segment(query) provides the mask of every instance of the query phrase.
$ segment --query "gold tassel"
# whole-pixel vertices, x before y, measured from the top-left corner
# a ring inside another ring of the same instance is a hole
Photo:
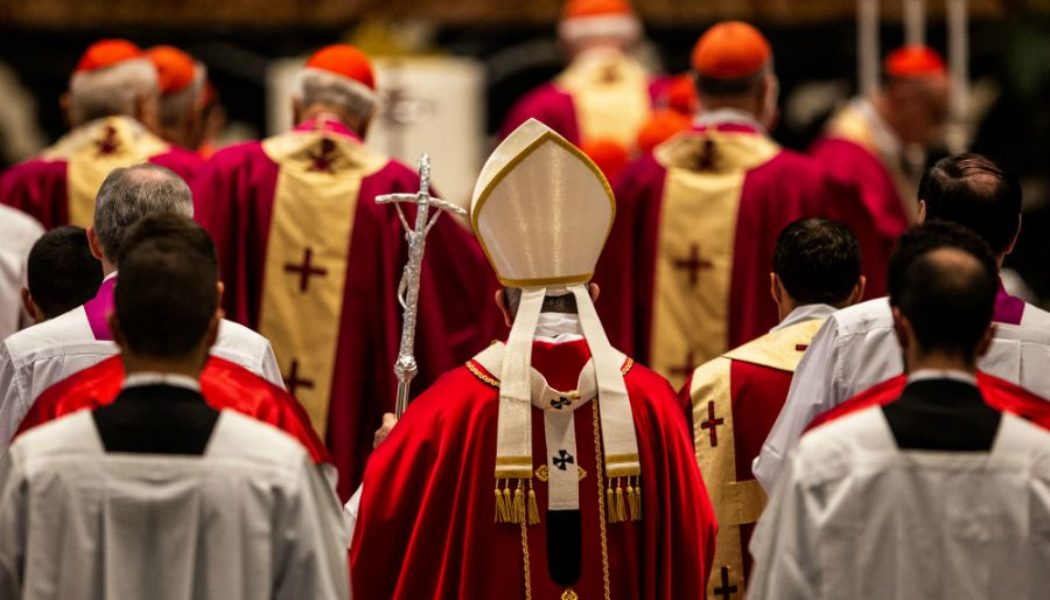
[[[616,512],[614,506],[614,494],[611,480],[607,483],[606,492],[607,520],[611,523],[616,523]]]
[[[635,490],[631,478],[628,478],[626,491],[628,514],[630,520],[635,521]]]
[[[512,503],[510,490],[509,489],[509,481],[504,480],[504,487],[502,490],[502,495],[504,508],[503,523],[513,523]]]
[[[513,505],[513,522],[517,524],[521,524],[526,522],[525,495],[523,491],[523,482],[520,478],[518,481],[518,487],[514,490]]]
[[[627,519],[624,495],[624,490],[619,481],[618,480],[615,491],[616,493],[616,500],[617,522],[625,522]]]
[[[529,482],[528,501],[528,525],[535,525],[539,524],[540,520],[536,495],[533,486],[531,478]]]
[[[642,520],[642,509],[641,505],[642,491],[639,483],[635,477],[633,487],[629,478],[628,489],[629,505],[632,521],[638,521]]]
[[[495,513],[495,523],[504,523],[508,522],[508,515],[506,502],[504,498],[503,493],[500,488],[501,480],[497,479],[496,482],[496,487],[494,491],[495,497],[495,504],[496,508]]]

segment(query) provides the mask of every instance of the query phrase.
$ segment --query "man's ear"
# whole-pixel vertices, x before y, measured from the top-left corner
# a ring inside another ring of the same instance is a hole
[[[894,326],[894,331],[897,337],[899,344],[903,350],[907,351],[912,343],[913,330],[909,321],[897,307],[893,307],[892,311]]]
[[[1022,215],[1018,215],[1018,224],[1017,229],[1014,234],[1009,244],[1004,253],[1007,255],[1013,252],[1014,249],[1019,238],[1022,226]]]
[[[104,257],[101,245],[93,226],[89,226],[86,231],[87,236],[91,253],[97,260],[102,261]]]
[[[21,297],[22,305],[28,315],[29,314],[32,318],[34,323],[38,324],[46,320],[46,316],[33,299],[30,291],[27,287],[23,287],[21,291]]]
[[[779,294],[780,290],[780,286],[777,275],[773,272],[769,272],[770,288],[770,292],[771,296],[779,308],[781,303],[781,299]]]
[[[591,282],[588,286],[588,290],[591,297],[592,303],[596,303],[600,295],[601,289],[597,283]]]
[[[216,283],[217,297],[217,306],[222,310],[224,294],[225,290],[224,284],[221,280]]]
[[[301,103],[297,98],[293,98],[291,102],[292,120],[293,124],[296,125],[300,124],[302,117],[302,108]]]
[[[141,94],[136,96],[135,101],[135,118],[148,129],[155,133],[159,132],[158,104],[159,100],[156,96]]]
[[[78,124],[74,122],[74,117],[72,109],[72,99],[70,91],[66,91],[61,94],[59,101],[61,112],[68,128],[73,128]]]
[[[984,333],[981,340],[976,349],[975,356],[975,361],[985,355],[989,349],[995,336],[997,324],[991,323]]]
[[[859,302],[863,299],[866,286],[866,276],[860,275],[847,301],[847,306],[850,306]]]
[[[107,320],[113,340],[121,350],[123,352],[128,351],[126,339],[122,332],[116,311],[112,311],[107,317]]]
[[[504,288],[500,287],[495,293],[494,300],[499,309],[504,317],[504,320],[507,327],[512,327],[512,317],[509,309],[507,305]]]
[[[917,219],[917,224],[921,225],[925,223],[927,216],[927,204],[925,200],[920,198],[918,202]]]

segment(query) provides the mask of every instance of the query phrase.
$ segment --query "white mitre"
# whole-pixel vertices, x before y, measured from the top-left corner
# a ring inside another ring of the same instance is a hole
[[[531,430],[531,361],[532,343],[543,301],[548,292],[575,294],[582,331],[594,361],[603,446],[604,474],[610,493],[628,479],[640,476],[637,440],[622,369],[624,357],[612,348],[597,315],[587,287],[612,225],[615,213],[615,201],[610,186],[596,165],[572,144],[540,122],[531,118],[508,136],[495,150],[484,166],[474,191],[471,207],[471,223],[489,261],[505,286],[523,289],[521,300],[505,349],[500,372],[500,398],[496,468],[497,490],[513,489],[512,480],[517,480],[514,505],[520,507],[518,496],[522,481],[533,477]]]

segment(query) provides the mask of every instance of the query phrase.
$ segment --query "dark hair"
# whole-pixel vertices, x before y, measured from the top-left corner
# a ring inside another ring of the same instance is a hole
[[[891,305],[898,308],[911,323],[921,348],[925,351],[938,350],[967,357],[972,356],[991,321],[998,289],[997,266],[990,248],[982,239],[968,229],[952,223],[933,222],[910,230],[900,238],[889,267],[889,300]]]
[[[123,273],[123,263],[124,257],[135,251],[137,247],[149,241],[166,239],[176,241],[198,253],[213,269],[217,269],[217,256],[213,241],[204,229],[191,218],[171,213],[158,213],[141,218],[125,232],[118,262]]]
[[[859,244],[850,230],[840,223],[822,218],[811,218],[795,221],[782,230],[778,238],[774,254],[773,269],[791,298],[800,304],[818,304],[840,305],[848,299],[861,275],[861,258]]]
[[[578,310],[575,295],[570,293],[557,296],[546,296],[543,300],[541,312],[548,313],[558,313],[577,314]],[[520,302],[522,291],[520,288],[504,287],[504,302],[507,309],[512,315],[516,315]]]
[[[85,303],[95,295],[103,278],[101,263],[91,253],[86,231],[80,227],[68,225],[50,230],[37,240],[29,254],[27,268],[28,287],[34,301],[48,319],[53,318]]]
[[[925,201],[928,219],[936,219],[956,222],[974,231],[987,242],[995,253],[1005,252],[1019,229],[1022,200],[1022,190],[1015,176],[988,158],[975,154],[960,154],[941,159],[923,175],[919,190],[919,199]]]
[[[143,356],[168,359],[184,357],[200,343],[217,309],[217,270],[213,261],[193,247],[171,237],[146,241],[124,252],[115,293],[116,312],[123,336],[130,350]]]

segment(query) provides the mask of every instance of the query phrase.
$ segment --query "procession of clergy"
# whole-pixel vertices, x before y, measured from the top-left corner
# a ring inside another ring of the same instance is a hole
[[[73,129],[52,147],[0,175],[0,336],[0,597],[6,600],[201,599],[458,599],[1045,598],[1050,588],[1050,362],[1050,314],[1007,294],[997,273],[1020,233],[1021,189],[1007,169],[978,154],[949,156],[921,174],[904,167],[905,150],[933,145],[946,115],[948,87],[943,59],[928,47],[906,46],[886,57],[881,89],[842,108],[808,156],[773,142],[778,87],[770,43],[750,24],[724,21],[703,32],[691,53],[692,73],[673,78],[651,76],[629,52],[642,36],[639,21],[621,0],[570,0],[558,29],[572,60],[561,76],[519,100],[477,181],[466,221],[447,215],[432,223],[419,276],[414,397],[400,421],[393,416],[402,325],[399,283],[409,252],[401,221],[414,222],[416,207],[375,203],[377,195],[423,193],[417,172],[372,150],[363,140],[379,105],[369,58],[351,46],[331,45],[312,55],[296,79],[293,131],[199,156],[203,65],[171,46],[143,51],[125,40],[102,40],[82,54],[64,100]]]

